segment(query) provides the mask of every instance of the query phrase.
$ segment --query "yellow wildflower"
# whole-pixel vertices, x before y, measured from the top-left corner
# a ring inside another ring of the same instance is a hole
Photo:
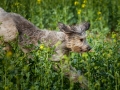
[[[41,2],[41,0],[37,0],[37,3],[40,4]]]
[[[116,43],[117,42],[116,39],[117,36],[116,33],[113,32],[112,35],[113,42]]]
[[[20,4],[17,2],[16,1],[15,6],[18,6]]]
[[[75,0],[74,5],[78,5],[79,3],[80,2],[76,1]]]
[[[77,14],[81,14],[81,11],[80,8],[77,12]]]
[[[40,45],[40,46],[41,51],[44,47],[43,45]]]
[[[103,17],[99,17],[98,20],[101,20],[102,18]]]
[[[9,90],[9,87],[7,86],[5,86],[4,90]]]
[[[102,13],[100,11],[96,13],[99,15]]]
[[[89,56],[88,55],[87,53],[83,53],[82,56],[83,57],[85,58]]]
[[[114,33],[112,33],[112,37],[113,39],[116,38],[116,34]]]
[[[12,52],[11,51],[7,51],[6,55],[7,57],[11,57],[12,56]]]
[[[86,5],[84,4],[82,4],[82,8],[85,8]]]
[[[113,41],[115,44],[117,42],[115,38]]]
[[[83,3],[86,3],[87,1],[88,0],[84,0]]]

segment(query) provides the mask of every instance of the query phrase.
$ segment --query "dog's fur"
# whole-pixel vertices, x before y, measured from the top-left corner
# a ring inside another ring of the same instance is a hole
[[[19,44],[19,45],[23,51],[24,52],[26,53],[30,51],[32,49],[30,48],[25,47],[30,44],[37,45],[38,45],[38,41],[39,41],[51,47],[55,45],[58,41],[60,42],[58,46],[57,46],[55,50],[55,54],[53,55],[51,60],[54,61],[58,61],[62,60],[62,59],[64,55],[68,55],[70,51],[81,53],[82,52],[86,52],[90,50],[91,49],[89,45],[87,44],[86,40],[86,36],[85,31],[89,29],[90,24],[87,22],[83,23],[79,25],[76,25],[72,26],[66,25],[62,23],[58,23],[58,26],[60,30],[60,32],[56,31],[42,30],[39,29],[27,20],[18,14],[14,13],[8,13],[1,8],[0,9],[0,36],[2,36],[5,43],[6,42],[14,41],[17,37],[18,34]],[[70,79],[75,82],[79,82],[82,84],[88,86],[86,85],[86,81],[84,77],[84,76],[78,74],[78,72],[73,68],[68,65],[64,65],[63,71],[65,75],[69,76]],[[84,78],[84,80],[80,80],[80,77]]]

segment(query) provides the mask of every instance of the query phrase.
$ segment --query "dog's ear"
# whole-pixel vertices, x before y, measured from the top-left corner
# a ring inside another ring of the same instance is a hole
[[[58,26],[60,30],[61,31],[67,34],[73,33],[73,31],[72,31],[70,26],[68,25],[62,24],[64,23],[59,22],[58,25]]]
[[[81,33],[89,29],[90,25],[90,23],[89,22],[85,22],[78,25],[72,26],[71,27],[72,31],[76,32],[77,33]]]
[[[80,34],[84,32],[89,29],[90,25],[90,23],[89,22],[85,22],[78,25],[71,26],[67,25],[64,24],[59,22],[58,25],[58,26],[60,30],[61,31],[67,34],[76,33],[80,33]]]

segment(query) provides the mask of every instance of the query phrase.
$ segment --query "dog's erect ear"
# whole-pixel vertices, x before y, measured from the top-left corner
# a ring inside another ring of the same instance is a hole
[[[64,24],[59,22],[58,25],[58,26],[60,30],[61,31],[67,34],[73,33],[73,31],[72,31],[70,26]]]
[[[72,31],[76,32],[77,33],[81,33],[89,29],[90,25],[90,23],[89,22],[85,22],[83,23],[78,25],[72,26],[71,27]]]
[[[71,26],[67,25],[66,25],[62,23],[58,23],[58,26],[60,30],[61,31],[67,34],[76,33],[82,33],[89,29],[90,25],[90,23],[86,22],[83,23],[78,25]]]

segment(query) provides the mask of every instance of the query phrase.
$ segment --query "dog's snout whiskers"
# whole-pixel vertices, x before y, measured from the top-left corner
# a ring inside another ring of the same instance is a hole
[[[87,48],[88,52],[89,51],[92,49],[89,45]]]

